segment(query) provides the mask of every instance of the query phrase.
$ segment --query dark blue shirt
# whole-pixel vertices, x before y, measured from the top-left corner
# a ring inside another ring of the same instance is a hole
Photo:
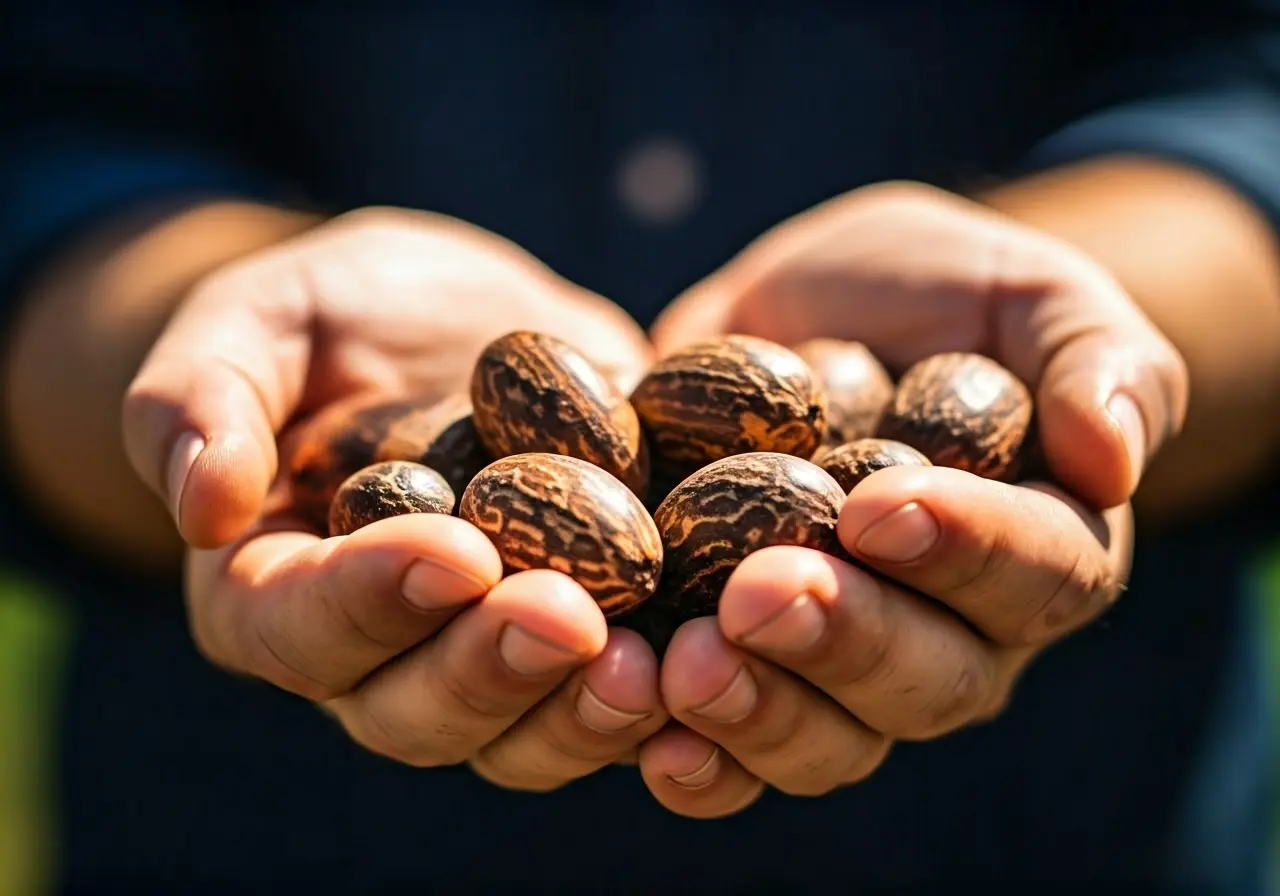
[[[31,270],[79,228],[144,200],[229,193],[338,211],[370,204],[408,205],[457,215],[514,239],[568,277],[618,301],[646,324],[669,299],[782,218],[840,192],[881,179],[913,178],[964,191],[1023,172],[1113,153],[1149,154],[1197,166],[1226,180],[1280,228],[1280,2],[940,2],[747,4],[577,3],[102,3],[47,0],[0,14],[0,280],[13,297]],[[887,883],[1088,880],[1154,885],[1180,869],[1202,881],[1248,881],[1262,849],[1257,812],[1265,756],[1241,569],[1271,516],[1248,506],[1141,544],[1131,591],[1111,617],[1051,651],[1030,670],[1005,718],[931,744],[903,745],[869,782],[817,801],[770,796],[740,816],[709,824],[674,818],[649,799],[633,769],[609,769],[549,796],[503,793],[461,769],[415,771],[363,753],[307,704],[269,688],[219,673],[194,653],[183,623],[177,583],[162,583],[154,607],[139,607],[141,583],[90,561],[26,520],[20,495],[8,495],[7,559],[62,584],[81,612],[63,706],[60,809],[68,884],[193,892],[195,882],[225,883],[229,892],[302,882],[341,893],[428,885],[455,892],[503,882],[600,889],[873,886]],[[1207,802],[1196,797],[1215,761],[1239,777],[1212,779]],[[1193,833],[1206,818],[1217,839]]]

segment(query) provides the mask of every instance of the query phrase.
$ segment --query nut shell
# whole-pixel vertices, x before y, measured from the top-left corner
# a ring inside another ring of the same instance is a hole
[[[381,519],[413,513],[430,513],[451,514],[457,498],[445,478],[431,468],[413,462],[396,460],[374,464],[359,471],[343,482],[336,492],[329,511],[328,528],[330,536],[347,535]]]
[[[825,453],[816,463],[835,480],[847,494],[859,483],[876,471],[894,466],[908,465],[915,466],[932,466],[931,462],[919,451],[903,443],[878,438],[866,438],[844,444]]]
[[[660,591],[644,609],[653,620],[662,617],[668,630],[690,619],[715,613],[722,590],[731,573],[747,555],[767,546],[788,545],[808,547],[836,556],[847,557],[837,537],[836,522],[846,494],[828,473],[809,461],[786,454],[761,452],[731,456],[706,466],[685,479],[660,505],[654,516],[664,549],[664,573]]]
[[[934,465],[957,468],[990,479],[1007,479],[1016,472],[1017,461],[1032,418],[1033,402],[1028,388],[1005,368],[984,356],[967,353],[947,353],[929,357],[912,366],[900,379],[893,402],[883,418],[877,436],[902,442],[922,452]]]
[[[490,456],[497,458],[526,453],[552,453],[581,459],[600,467],[642,497],[648,478],[648,453],[639,422],[625,394],[580,352],[560,339],[540,333],[519,330],[494,340],[483,350],[475,365],[470,392],[477,431]]]
[[[455,395],[440,401],[423,398],[361,399],[331,405],[302,424],[290,437],[289,484],[294,508],[319,529],[327,526],[329,508],[344,479],[375,463],[394,460],[416,461],[444,476],[455,496],[461,493],[472,477],[490,461],[479,440],[472,421],[470,403],[464,395]]]
[[[828,408],[828,430],[824,444],[833,447],[874,435],[886,410],[893,398],[895,390],[893,381],[888,372],[865,345],[859,342],[820,338],[806,341],[792,349],[813,369],[825,391]]]
[[[744,335],[731,335],[692,343],[657,361],[635,389],[630,399],[653,442],[654,454],[677,469],[689,470],[726,457],[749,452],[773,452],[807,458],[819,447],[827,432],[827,402],[817,376],[795,352],[768,340]]]
[[[578,458],[547,453],[525,453],[494,461],[474,478],[459,501],[459,516],[484,532],[497,549],[507,574],[534,568],[550,568],[571,576],[595,599],[607,618],[632,610],[650,598],[658,584],[663,566],[662,546],[656,526],[636,495],[606,471]]]

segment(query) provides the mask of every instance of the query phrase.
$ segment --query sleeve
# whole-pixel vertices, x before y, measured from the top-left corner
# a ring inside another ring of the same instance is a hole
[[[52,251],[100,219],[142,204],[177,207],[220,195],[290,202],[290,191],[254,163],[237,136],[237,101],[231,90],[238,61],[218,49],[227,45],[215,13],[199,4],[138,1],[85,2],[17,3],[0,5],[0,313],[9,327],[25,282]],[[105,590],[146,591],[146,585],[88,555],[41,520],[24,499],[22,485],[0,471],[0,564],[9,572],[38,578],[68,594]]]
[[[1280,234],[1280,0],[1238,0],[1216,4],[1200,4],[1205,29],[1192,40],[1182,36],[1174,45],[1128,58],[1087,89],[1090,112],[1049,135],[1032,148],[1020,169],[1026,173],[1108,155],[1144,155],[1187,164],[1216,177],[1254,204]],[[1154,6],[1149,16],[1161,16]]]

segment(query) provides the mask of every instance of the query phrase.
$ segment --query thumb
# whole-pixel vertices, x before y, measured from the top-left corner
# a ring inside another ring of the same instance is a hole
[[[126,393],[122,411],[125,448],[136,473],[165,501],[185,542],[197,548],[216,548],[236,538],[258,517],[278,466],[275,435],[299,401],[309,359],[308,312],[301,301],[295,309],[286,302],[273,303],[268,314],[246,299],[246,285],[216,276],[194,292],[153,348]]]
[[[722,269],[700,281],[673,300],[656,319],[650,329],[650,338],[657,356],[662,357],[690,343],[724,334],[731,325],[737,293],[728,287],[729,270]]]
[[[1016,374],[1034,387],[1040,438],[1046,460],[1056,479],[1094,507],[1113,507],[1132,498],[1146,466],[1164,442],[1182,429],[1187,411],[1189,385],[1186,364],[1175,349],[1113,283],[1066,283],[1054,293],[1035,301],[1013,298],[1000,304],[997,316],[999,358]]]

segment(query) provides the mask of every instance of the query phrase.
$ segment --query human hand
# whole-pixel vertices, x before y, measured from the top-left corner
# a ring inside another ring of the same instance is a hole
[[[749,806],[767,785],[791,794],[818,795],[864,778],[884,760],[895,740],[926,740],[999,715],[1028,664],[1046,647],[1096,618],[1121,592],[1131,554],[1131,497],[1147,460],[1183,424],[1188,380],[1182,360],[1105,272],[1077,250],[958,197],[920,186],[892,184],[858,190],[781,224],[671,306],[653,330],[659,353],[722,332],[749,333],[790,345],[815,337],[857,339],[896,370],[943,350],[980,352],[998,360],[1033,387],[1045,460],[1057,483],[1002,484],[948,468],[897,467],[876,472],[851,491],[839,519],[839,540],[863,568],[795,546],[766,548],[751,555],[736,569],[723,591],[717,617],[689,621],[674,635],[661,664],[661,695],[677,723],[650,739],[640,750],[641,771],[656,798],[678,814],[719,817]]]
[[[202,282],[180,308],[128,390],[124,411],[126,445],[137,472],[168,504],[188,544],[187,603],[193,638],[209,660],[315,701],[365,747],[408,764],[430,766],[468,762],[479,774],[505,787],[547,790],[632,754],[637,744],[666,721],[657,696],[657,660],[634,632],[608,628],[595,602],[573,580],[547,569],[502,578],[499,555],[483,533],[454,516],[419,514],[380,521],[345,537],[322,539],[293,513],[277,455],[277,437],[290,421],[336,402],[367,396],[448,396],[465,388],[474,359],[489,340],[522,326],[560,336],[625,380],[649,361],[645,335],[614,305],[569,283],[499,237],[452,219],[410,211],[368,209],[340,217],[272,250],[230,265]]]

